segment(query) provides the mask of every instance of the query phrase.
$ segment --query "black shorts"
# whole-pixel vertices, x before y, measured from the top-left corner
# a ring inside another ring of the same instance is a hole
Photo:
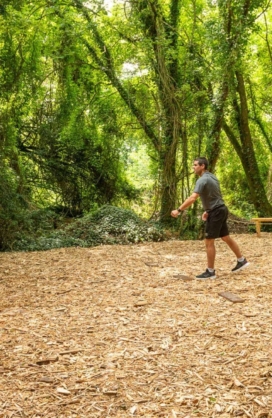
[[[227,227],[228,210],[226,206],[225,205],[214,209],[208,212],[208,217],[206,222],[205,233],[205,238],[210,239],[208,238],[213,239],[226,236],[229,235],[228,226]]]

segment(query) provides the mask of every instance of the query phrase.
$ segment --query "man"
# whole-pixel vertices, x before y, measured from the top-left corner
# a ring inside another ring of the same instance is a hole
[[[202,215],[202,220],[206,221],[205,232],[205,242],[207,258],[207,268],[205,272],[195,277],[198,279],[214,279],[216,278],[214,266],[216,253],[215,246],[215,239],[220,237],[229,247],[237,257],[237,265],[231,270],[234,272],[240,271],[249,265],[246,259],[242,254],[236,241],[230,237],[227,224],[228,210],[223,201],[218,180],[213,174],[208,171],[208,160],[204,157],[199,157],[194,160],[193,168],[195,173],[200,177],[197,181],[193,192],[178,209],[172,211],[170,216],[178,217],[181,212],[190,206],[200,197],[205,212]]]

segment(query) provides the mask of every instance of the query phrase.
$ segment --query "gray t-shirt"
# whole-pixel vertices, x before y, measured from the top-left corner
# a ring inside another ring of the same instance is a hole
[[[221,194],[219,182],[215,176],[211,172],[206,171],[197,181],[194,190],[194,192],[199,194],[201,199],[204,210],[207,211],[211,210],[219,206],[224,205],[224,201]]]

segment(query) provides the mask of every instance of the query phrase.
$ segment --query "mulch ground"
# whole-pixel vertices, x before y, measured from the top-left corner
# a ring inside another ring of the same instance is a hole
[[[126,246],[104,246],[92,248],[71,248],[29,253],[1,253],[0,286],[1,296],[0,319],[0,417],[59,417],[153,417],[212,418],[241,417],[264,418],[271,417],[272,405],[272,234],[263,232],[260,239],[254,233],[234,236],[251,264],[247,269],[234,275],[229,272],[237,261],[223,242],[217,241],[216,280],[199,281],[193,278],[207,267],[203,241],[173,241]],[[236,303],[219,294],[228,291],[241,299]]]

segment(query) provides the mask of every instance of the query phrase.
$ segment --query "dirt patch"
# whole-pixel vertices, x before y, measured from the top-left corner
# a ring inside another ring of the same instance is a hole
[[[236,260],[222,241],[217,242],[216,280],[202,282],[194,279],[195,273],[201,273],[206,267],[204,244],[200,241],[174,241],[126,246],[104,246],[92,248],[74,248],[28,253],[1,253],[0,283],[1,297],[0,321],[1,325],[0,356],[0,417],[81,417],[186,417],[244,417],[261,418],[270,417],[272,406],[272,323],[271,286],[272,234],[262,233],[261,237],[240,234],[235,237],[251,264],[248,269],[233,276],[230,272]],[[230,292],[243,300],[238,303],[233,303],[218,293]]]

